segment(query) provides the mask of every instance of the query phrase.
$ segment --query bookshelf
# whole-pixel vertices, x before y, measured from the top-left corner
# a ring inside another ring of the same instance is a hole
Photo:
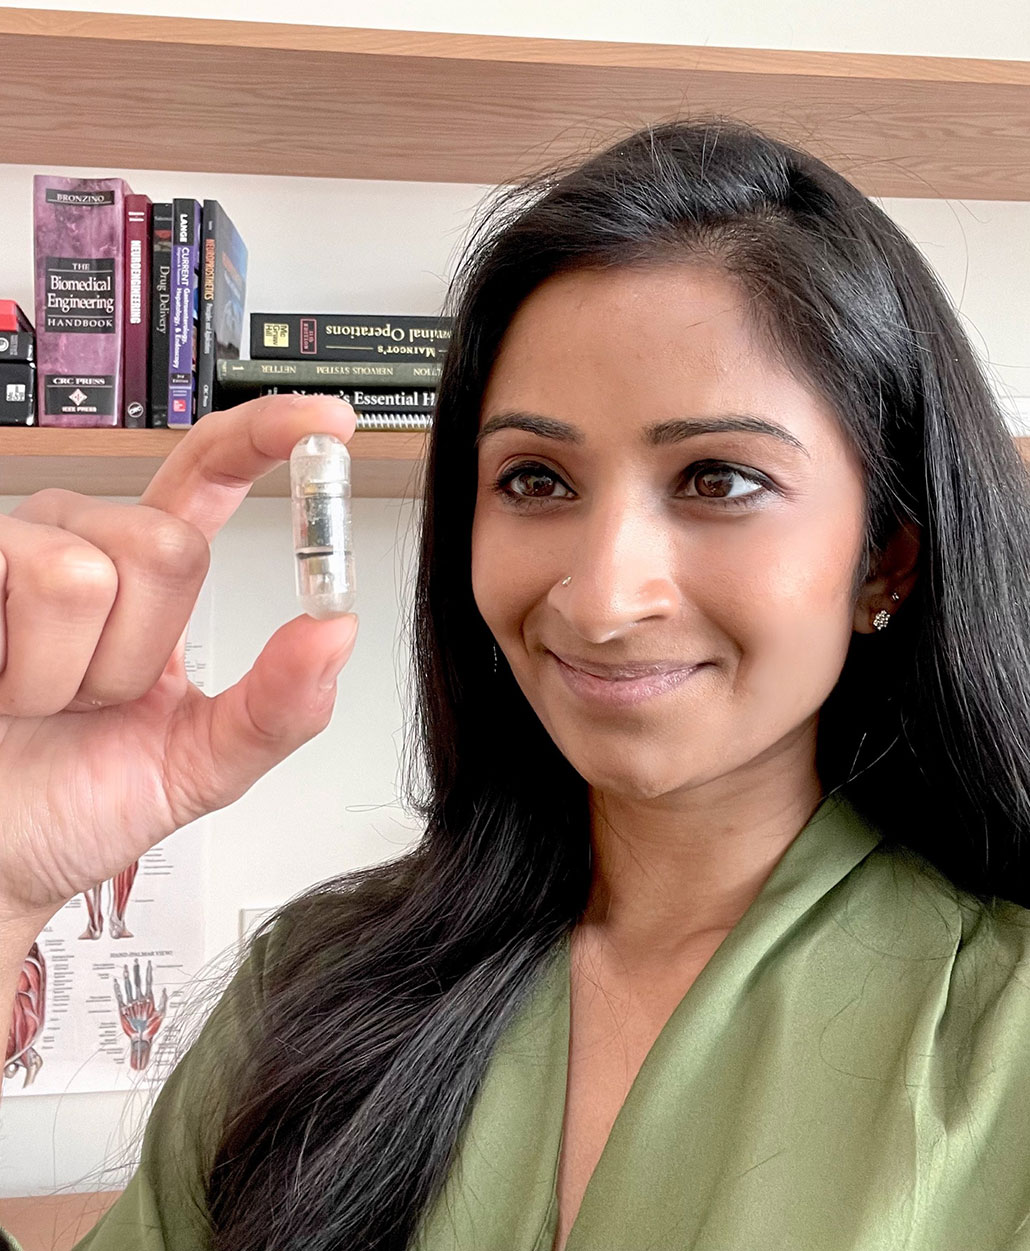
[[[511,182],[544,165],[577,158],[649,122],[702,111],[741,116],[806,145],[874,196],[1030,200],[1030,63],[1004,60],[727,48],[439,33],[0,7],[0,163],[468,183],[491,186]],[[94,494],[136,494],[146,483],[179,432],[0,429],[0,494],[26,494],[49,484]],[[423,434],[360,432],[352,444],[355,494],[400,497],[417,493],[425,442]],[[252,487],[253,495],[286,495],[285,466]],[[1021,453],[1030,462],[1029,440],[1019,440]]]
[[[141,493],[168,452],[186,432],[175,431],[73,430],[42,428],[0,428],[0,495],[28,495],[44,487],[56,486],[88,495],[136,496]],[[421,432],[381,432],[357,431],[348,446],[352,456],[352,492],[355,497],[419,498],[428,434]],[[254,484],[247,495],[256,498],[289,497],[288,465],[282,464]],[[1030,437],[1015,437],[1014,442],[1024,462],[1030,469]]]
[[[169,430],[82,429],[0,427],[0,495],[28,495],[44,487],[59,487],[89,495],[138,496],[176,443],[188,432]],[[347,447],[352,457],[352,494],[357,497],[416,498],[421,494],[422,472],[428,435],[424,432],[386,432],[356,431]],[[247,497],[288,497],[290,493],[288,464],[283,463],[252,485]]]
[[[700,110],[737,114],[804,143],[872,195],[1030,200],[1030,63],[1005,60],[726,48],[405,31],[10,8],[0,8],[0,117],[0,162],[381,179],[502,184],[553,160],[581,154],[649,122]]]

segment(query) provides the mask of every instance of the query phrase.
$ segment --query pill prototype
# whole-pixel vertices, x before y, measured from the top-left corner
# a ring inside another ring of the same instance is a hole
[[[343,441],[329,434],[311,434],[298,441],[290,455],[291,501],[297,594],[304,612],[315,619],[324,620],[352,612],[355,599],[354,565],[352,546],[350,455]]]

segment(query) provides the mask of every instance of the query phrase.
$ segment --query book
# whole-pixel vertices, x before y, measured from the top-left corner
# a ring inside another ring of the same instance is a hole
[[[227,399],[233,405],[264,394],[290,393],[311,395],[328,394],[342,399],[358,411],[403,411],[419,413],[431,413],[436,409],[437,389],[401,388],[370,389],[360,387],[336,386],[330,383],[326,385],[301,386],[287,385],[257,385],[253,386],[233,385],[224,388],[216,384],[216,396],[218,400]]]
[[[124,387],[121,424],[127,428],[139,429],[148,426],[149,388],[149,353],[152,201],[145,194],[127,194],[124,201],[125,217],[124,371]]]
[[[450,342],[454,318],[439,316],[360,314],[314,314],[252,313],[250,324],[251,331],[250,354],[252,359],[294,359],[298,357],[327,360],[442,360]]]
[[[157,202],[152,209],[151,311],[150,316],[150,372],[148,424],[155,428],[167,428],[169,359],[171,324],[171,292],[173,204],[169,202]]]
[[[36,364],[31,361],[0,358],[0,426],[33,426],[36,421]]]
[[[201,217],[201,205],[195,199],[175,198],[173,203],[171,298],[171,325],[169,351],[167,424],[169,428],[189,427],[193,424],[195,410],[197,343],[197,323],[199,296],[199,268]]]
[[[132,191],[121,178],[81,179],[38,174],[33,178],[37,379],[39,426],[104,427],[120,425],[123,383],[124,197]]]
[[[205,200],[203,206],[199,326],[198,331],[196,419],[211,412],[214,404],[216,359],[238,359],[243,335],[248,252],[236,228],[217,200]]]
[[[438,383],[442,375],[443,362],[346,361],[246,360],[219,360],[217,364],[217,378],[221,386],[282,384],[288,382],[303,386],[330,383],[335,381],[384,386],[420,386]]]
[[[8,360],[26,362],[35,360],[35,333],[30,321],[15,300],[0,300],[0,360]]]
[[[401,430],[427,430],[432,426],[433,410],[359,410],[352,404],[356,408],[356,430],[394,431]],[[350,402],[348,398],[340,392],[284,387],[266,387],[261,390],[261,395],[290,394],[336,394]]]

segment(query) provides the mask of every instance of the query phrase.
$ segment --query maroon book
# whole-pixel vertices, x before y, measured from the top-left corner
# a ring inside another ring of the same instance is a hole
[[[127,428],[146,428],[149,424],[149,374],[151,238],[152,202],[148,196],[141,194],[126,194],[125,200],[124,387],[122,424]]]
[[[46,175],[34,175],[35,287],[39,426],[102,427],[121,425],[123,391],[124,197],[132,192],[123,179],[77,179]]]

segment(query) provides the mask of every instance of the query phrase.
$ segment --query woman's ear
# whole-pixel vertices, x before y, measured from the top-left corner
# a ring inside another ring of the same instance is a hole
[[[921,544],[921,530],[915,523],[906,521],[901,524],[887,544],[873,574],[865,581],[856,602],[852,629],[861,633],[874,633],[873,619],[882,609],[892,615],[899,609],[912,590],[916,580],[916,566]]]

